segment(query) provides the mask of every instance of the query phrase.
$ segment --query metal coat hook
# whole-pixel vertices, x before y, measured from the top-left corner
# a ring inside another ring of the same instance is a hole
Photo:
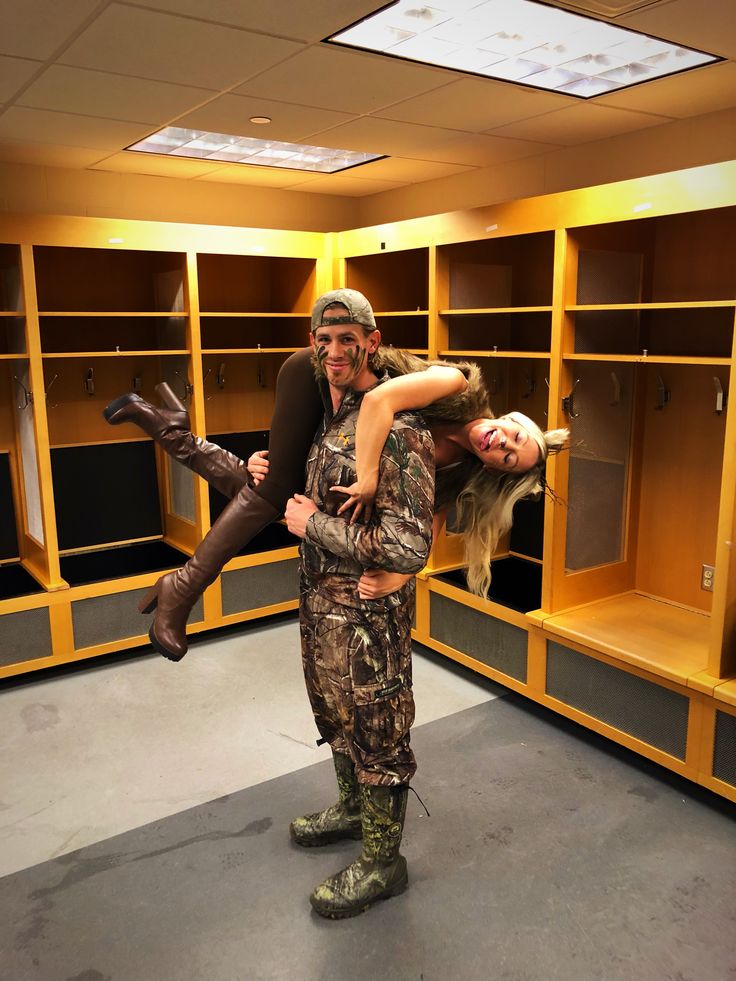
[[[536,390],[536,380],[532,374],[525,374],[525,388],[521,395],[521,398],[525,399],[530,397]]]
[[[217,376],[217,384],[220,389],[225,389],[225,364],[224,362],[219,365]]]
[[[544,381],[548,391],[549,393],[550,386],[549,379],[545,376]],[[548,413],[547,409],[543,409],[543,415],[546,419],[548,417]]]
[[[203,376],[203,388],[206,380],[212,372],[212,368],[210,366]],[[210,396],[206,396],[205,401],[211,400],[213,396],[209,395]]]
[[[574,393],[580,381],[577,377],[568,396],[562,398],[562,408],[568,417],[572,419],[580,417],[580,412],[575,412],[574,405]]]
[[[620,380],[615,372],[611,371],[612,391],[612,399],[609,404],[613,406],[620,404],[622,395],[622,388]]]
[[[716,391],[716,400],[715,413],[719,416],[723,411],[727,404],[727,396],[723,389],[722,383],[717,376],[713,376],[713,379]]]
[[[47,386],[44,393],[46,401],[48,402],[48,396],[50,391],[52,387],[59,377],[57,372],[53,377]],[[49,405],[49,408],[55,408],[58,406],[57,402]]]
[[[494,374],[489,380],[488,385],[489,395],[496,395],[502,386],[502,384],[498,376]]]
[[[142,385],[142,376],[134,376],[132,380],[132,391],[137,394],[141,393]]]
[[[28,389],[24,383],[15,375],[12,376],[22,391],[22,396],[23,400],[22,404],[18,404],[17,407],[20,410],[24,410],[33,404],[34,399],[32,391]]]
[[[90,367],[87,371],[83,383],[84,391],[91,396],[95,394],[94,368]]]
[[[182,375],[179,369],[175,369],[174,374],[179,378],[182,383],[184,390],[183,400],[185,401],[191,397],[193,390],[193,385],[188,379]]]
[[[256,345],[258,350],[257,363],[257,382],[260,388],[265,388],[266,386],[262,358],[261,356],[262,352],[261,344]]]
[[[657,374],[657,388],[658,394],[657,403],[655,407],[656,410],[663,410],[666,405],[671,401],[671,391],[666,386],[661,376]]]

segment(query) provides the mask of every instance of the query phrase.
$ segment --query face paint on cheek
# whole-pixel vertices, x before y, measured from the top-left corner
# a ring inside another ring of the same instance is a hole
[[[325,346],[320,345],[315,348],[315,357],[319,371],[324,377],[324,364],[326,357],[327,352]]]
[[[357,347],[354,349],[349,347],[346,352],[349,363],[354,372],[358,373],[362,368],[366,354],[365,349]]]

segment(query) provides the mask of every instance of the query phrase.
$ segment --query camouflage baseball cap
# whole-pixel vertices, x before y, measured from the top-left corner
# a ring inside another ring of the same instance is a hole
[[[376,330],[376,324],[372,308],[369,302],[363,294],[355,290],[344,288],[323,293],[317,300],[313,308],[311,322],[311,332],[324,324],[323,315],[325,309],[332,304],[341,304],[347,309],[348,313],[345,317],[332,318],[328,321],[330,325],[351,323],[358,324],[369,330]]]

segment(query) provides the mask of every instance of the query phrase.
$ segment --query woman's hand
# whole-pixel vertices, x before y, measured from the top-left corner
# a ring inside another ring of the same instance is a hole
[[[353,506],[353,512],[350,518],[350,524],[354,524],[362,514],[366,522],[370,519],[373,509],[373,505],[377,489],[378,477],[377,475],[363,480],[359,479],[351,485],[346,487],[337,485],[331,487],[330,490],[346,495],[348,499],[338,509],[338,515],[343,514]]]
[[[375,569],[373,570],[365,570],[358,583],[358,593],[360,598],[369,600],[382,598],[402,588],[413,576]]]
[[[269,471],[268,450],[261,450],[253,453],[249,458],[247,462],[247,469],[253,481],[253,485],[257,486],[265,478]]]

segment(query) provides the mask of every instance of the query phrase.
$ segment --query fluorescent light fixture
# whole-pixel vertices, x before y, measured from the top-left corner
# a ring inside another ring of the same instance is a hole
[[[174,127],[167,127],[126,148],[131,151],[222,162],[330,174],[352,168],[375,160],[382,159],[385,155],[291,143]]]
[[[718,61],[722,58],[645,35],[535,0],[427,0],[395,0],[373,14],[327,38],[327,42],[494,79],[518,82],[524,85],[586,99]]]

